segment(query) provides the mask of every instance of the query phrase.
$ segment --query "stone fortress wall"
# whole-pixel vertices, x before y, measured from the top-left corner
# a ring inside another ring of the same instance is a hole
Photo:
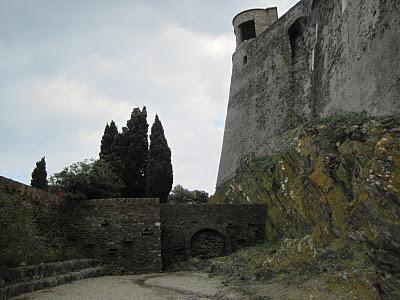
[[[400,2],[396,0],[302,0],[284,15],[277,20],[276,8],[249,10],[243,12],[236,16],[233,21],[238,46],[232,58],[233,65],[229,100],[222,151],[217,182],[217,188],[233,176],[243,158],[273,154],[284,149],[286,145],[281,136],[285,132],[313,119],[330,116],[342,112],[364,112],[376,116],[400,113]]]
[[[50,247],[52,240],[57,239],[58,243],[76,252],[76,258],[87,258],[94,259],[105,266],[109,274],[130,274],[159,272],[171,263],[186,261],[191,257],[212,257],[227,254],[241,247],[263,242],[265,238],[265,225],[266,207],[262,205],[181,205],[159,204],[158,199],[98,199],[78,201],[67,201],[55,195],[0,176],[0,192],[4,190],[24,195],[24,200],[34,207],[32,216],[38,229],[41,241]]]

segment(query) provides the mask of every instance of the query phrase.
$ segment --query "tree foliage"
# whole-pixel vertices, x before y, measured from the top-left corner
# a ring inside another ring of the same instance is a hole
[[[116,136],[113,149],[114,158],[113,159],[116,171],[125,184],[124,197],[145,197],[146,172],[148,153],[148,127],[146,106],[142,110],[139,108],[134,108],[132,112],[131,117],[127,122],[127,126],[122,128],[122,132]]]
[[[209,199],[209,195],[207,192],[199,190],[194,190],[192,191],[185,188],[181,185],[176,185],[172,190],[168,198],[168,202],[170,203],[177,204],[188,204],[201,203],[205,204],[207,203]]]
[[[164,131],[161,123],[157,115],[151,129],[149,155],[147,168],[146,191],[146,196],[159,198],[161,203],[165,203],[171,190],[173,181],[173,174],[171,160],[171,152],[164,134]]]
[[[33,171],[31,177],[31,186],[44,190],[48,190],[48,184],[46,166],[45,157],[42,157],[40,161],[36,162],[36,166]]]
[[[120,197],[124,187],[124,183],[114,172],[109,163],[103,160],[95,160],[91,159],[75,163],[65,168],[60,172],[53,175],[50,179],[51,185],[50,187],[53,192],[62,192],[66,198],[73,199],[84,199],[107,198]]]
[[[112,161],[113,147],[115,139],[118,134],[118,130],[116,125],[114,121],[112,120],[110,124],[110,126],[107,122],[101,142],[100,152],[99,155],[100,159],[106,160],[107,161],[111,163]]]
[[[166,140],[161,122],[157,115],[151,131],[151,143],[149,148],[148,134],[147,111],[145,106],[141,109],[138,107],[133,109],[130,118],[120,133],[114,121],[106,125],[102,137],[98,161],[85,161],[76,163],[53,175],[51,185],[53,190],[63,192],[70,198],[86,199],[118,196],[127,197],[158,197],[165,203],[172,186],[172,177],[171,152]],[[146,179],[149,171],[150,177]]]

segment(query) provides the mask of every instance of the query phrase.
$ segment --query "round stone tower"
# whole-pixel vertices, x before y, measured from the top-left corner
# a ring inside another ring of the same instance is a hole
[[[278,15],[276,6],[271,8],[263,9],[251,9],[243,11],[236,15],[233,20],[234,31],[236,36],[236,46],[237,48],[245,41],[253,39],[257,37],[263,32],[273,23],[278,19]]]

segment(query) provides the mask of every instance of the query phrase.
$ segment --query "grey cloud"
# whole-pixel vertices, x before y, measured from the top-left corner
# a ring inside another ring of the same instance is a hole
[[[155,112],[160,115],[173,155],[175,182],[190,187],[213,191],[217,173],[229,87],[231,55],[234,50],[234,38],[230,22],[234,14],[245,8],[276,5],[271,1],[193,1],[162,0],[156,1],[88,1],[34,0],[14,1],[2,0],[0,6],[0,133],[5,144],[0,148],[0,174],[28,183],[35,161],[46,155],[50,174],[73,162],[97,155],[102,131],[106,122],[112,119],[116,120],[120,128],[124,125],[133,107],[147,105],[151,114],[148,120],[151,125]],[[284,9],[296,1],[282,1],[277,4]]]

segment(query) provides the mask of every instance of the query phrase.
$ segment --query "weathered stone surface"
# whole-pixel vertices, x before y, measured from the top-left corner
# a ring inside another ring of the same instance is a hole
[[[138,273],[160,272],[162,268],[161,251],[160,209],[158,199],[101,199],[97,200],[89,200],[78,202],[73,202],[68,209],[70,213],[70,223],[67,237],[71,244],[85,257],[95,258],[108,267],[111,273],[131,274]]]
[[[400,31],[400,3],[396,0],[315,1],[303,0],[255,38],[242,43],[233,56],[233,66],[227,117],[217,183],[217,187],[233,176],[242,159],[248,156],[261,156],[276,153],[287,148],[288,144],[282,134],[312,119],[329,116],[342,112],[360,112],[364,111],[373,116],[392,115],[400,112],[400,44],[397,36]]]

